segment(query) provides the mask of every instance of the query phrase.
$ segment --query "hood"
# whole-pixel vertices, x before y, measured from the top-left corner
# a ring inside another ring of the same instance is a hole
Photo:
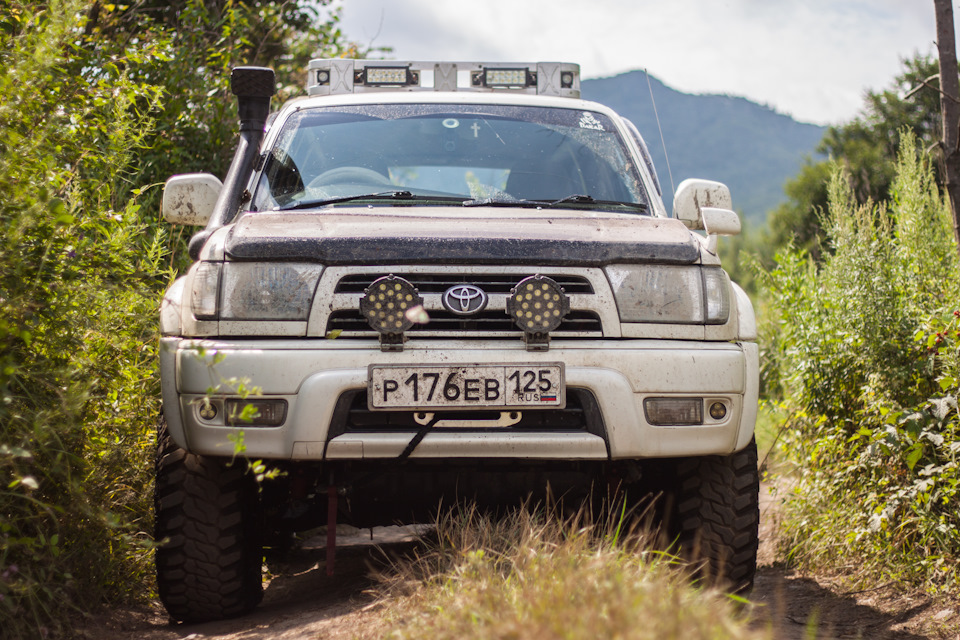
[[[601,266],[612,263],[650,263],[687,264],[699,262],[699,244],[680,221],[640,215],[577,211],[550,211],[506,208],[416,207],[396,206],[297,212],[255,212],[243,214],[230,231],[224,247],[227,258],[240,261],[284,260],[314,262],[330,265],[347,264],[400,264],[423,263],[466,264],[536,264]]]

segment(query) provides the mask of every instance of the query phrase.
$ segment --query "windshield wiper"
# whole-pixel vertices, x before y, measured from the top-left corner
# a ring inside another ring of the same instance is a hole
[[[604,206],[614,206],[627,208],[642,212],[648,210],[647,203],[626,202],[607,200],[598,200],[589,195],[577,194],[573,194],[565,197],[548,203],[546,206],[551,207],[570,203],[573,204],[586,204]]]
[[[544,200],[493,198],[467,200],[463,202],[463,206],[487,206],[533,208],[554,208],[567,204],[578,205],[576,204],[596,205],[600,207],[621,207],[645,213],[649,207],[644,203],[625,202],[606,200],[598,200],[588,195],[578,194],[573,194],[557,200]]]
[[[316,200],[302,201],[290,206],[280,208],[281,211],[318,208],[329,205],[367,199],[408,200],[441,201],[449,201],[460,202],[464,199],[456,196],[438,196],[416,195],[406,190],[394,190],[373,193],[361,194]]]
[[[592,204],[597,202],[592,196],[581,194],[572,194],[549,203],[550,206],[553,206],[568,203],[585,203]]]
[[[470,199],[462,201],[462,206],[469,207],[491,206],[500,207],[522,207],[535,208],[544,206],[544,201],[500,197],[491,197],[479,199]]]

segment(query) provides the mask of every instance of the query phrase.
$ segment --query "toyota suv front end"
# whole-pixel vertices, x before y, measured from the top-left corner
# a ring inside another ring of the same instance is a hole
[[[237,155],[224,183],[206,173],[174,176],[164,191],[164,214],[173,222],[207,225],[190,244],[195,263],[168,291],[161,307],[163,415],[157,474],[157,566],[161,597],[174,618],[197,620],[240,614],[260,599],[260,556],[265,536],[343,520],[361,526],[430,520],[439,504],[470,500],[487,507],[507,506],[551,494],[586,498],[601,489],[653,486],[673,496],[671,531],[737,591],[752,585],[757,547],[757,475],[754,436],[758,388],[756,325],[750,301],[720,267],[716,237],[740,231],[725,186],[692,179],[680,184],[669,216],[642,138],[631,124],[604,106],[579,99],[579,69],[568,64],[391,63],[322,59],[311,63],[308,97],[285,104],[262,134],[273,83],[268,69],[246,68],[233,71],[242,120]],[[285,472],[256,491],[249,475],[228,464],[238,449]],[[200,578],[212,569],[221,579],[216,589]],[[204,519],[203,541],[191,531]]]

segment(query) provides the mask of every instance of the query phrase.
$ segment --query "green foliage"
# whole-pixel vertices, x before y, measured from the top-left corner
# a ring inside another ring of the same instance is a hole
[[[233,64],[279,60],[283,82],[292,82],[297,68],[317,45],[325,55],[349,51],[333,18],[318,22],[320,5],[277,2],[148,2],[122,6],[87,0],[16,1],[0,4],[0,321],[0,627],[6,638],[57,634],[66,615],[105,602],[149,595],[153,434],[159,413],[156,318],[161,293],[174,274],[170,249],[178,243],[159,222],[157,184],[170,174],[202,168],[219,170],[231,152],[236,102],[225,98],[226,69]]]
[[[889,198],[896,172],[900,132],[906,128],[915,136],[920,147],[927,148],[936,144],[940,137],[939,84],[937,79],[924,83],[930,76],[938,73],[938,61],[930,56],[917,55],[903,61],[903,71],[895,78],[891,87],[879,92],[867,92],[861,115],[849,123],[830,127],[817,148],[818,153],[828,155],[826,160],[808,158],[797,176],[787,181],[784,188],[789,200],[772,211],[769,217],[769,245],[776,250],[792,243],[819,259],[821,243],[827,232],[820,223],[820,216],[827,206],[829,177],[833,172],[832,163],[840,164],[851,195],[861,204],[884,201]]]
[[[362,57],[366,52],[345,41],[337,26],[335,13],[325,20],[321,10],[330,0],[308,3],[265,1],[150,0],[126,5],[97,3],[85,28],[92,42],[129,38],[162,44],[153,58],[129,70],[133,80],[163,88],[164,109],[157,119],[157,133],[148,149],[143,150],[138,161],[139,180],[145,184],[161,183],[173,172],[207,171],[223,177],[232,156],[236,137],[236,104],[229,86],[231,68],[241,65],[271,66],[276,70],[279,89],[277,100],[282,101],[303,93],[303,78],[308,60],[318,56]],[[105,63],[113,53],[95,50]]]
[[[808,158],[796,176],[785,183],[784,191],[788,199],[771,212],[767,220],[767,242],[769,247],[775,250],[791,244],[804,249],[815,259],[819,259],[821,252],[821,242],[824,234],[821,227],[820,214],[827,209],[827,193],[826,188],[835,169],[835,165],[829,161],[814,161]],[[759,255],[769,254],[769,249]]]
[[[758,227],[752,224],[748,218],[741,219],[742,229],[739,235],[728,237],[721,237],[718,242],[718,252],[722,263],[730,278],[745,290],[752,299],[756,298],[758,284],[756,280],[755,256],[762,254],[765,248],[764,244],[765,240],[762,227]]]
[[[0,224],[3,240],[0,249],[0,386],[3,444],[0,453],[0,602],[5,631],[18,637],[53,629],[68,609],[121,593],[131,575],[140,575],[145,548],[136,542],[136,519],[145,513],[143,485],[149,438],[131,426],[156,412],[156,386],[152,379],[154,294],[167,278],[162,268],[162,236],[145,228],[128,181],[135,152],[144,146],[151,131],[151,113],[161,97],[158,89],[136,85],[120,67],[152,56],[150,47],[132,48],[94,76],[86,78],[78,39],[78,2],[50,2],[43,11],[25,3],[6,5],[2,12],[0,83]]]
[[[960,519],[955,508],[960,427],[957,405],[960,358],[957,353],[960,310],[956,311],[956,283],[960,272],[951,233],[949,209],[937,187],[933,171],[911,131],[905,129],[888,205],[859,204],[843,167],[836,166],[828,186],[828,205],[823,221],[829,250],[818,264],[804,251],[793,247],[777,255],[778,267],[764,275],[770,311],[762,328],[768,390],[780,390],[791,413],[783,450],[799,472],[784,524],[785,550],[799,563],[844,565],[852,561],[867,569],[861,576],[889,574],[932,588],[958,587],[957,562],[960,558]]]

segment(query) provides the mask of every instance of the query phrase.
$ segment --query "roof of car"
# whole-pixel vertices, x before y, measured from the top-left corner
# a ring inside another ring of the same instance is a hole
[[[297,98],[284,105],[284,109],[298,109],[333,106],[346,106],[380,104],[469,104],[506,105],[557,108],[601,112],[614,117],[616,112],[602,104],[574,98],[513,93],[508,91],[486,92],[383,91]]]

